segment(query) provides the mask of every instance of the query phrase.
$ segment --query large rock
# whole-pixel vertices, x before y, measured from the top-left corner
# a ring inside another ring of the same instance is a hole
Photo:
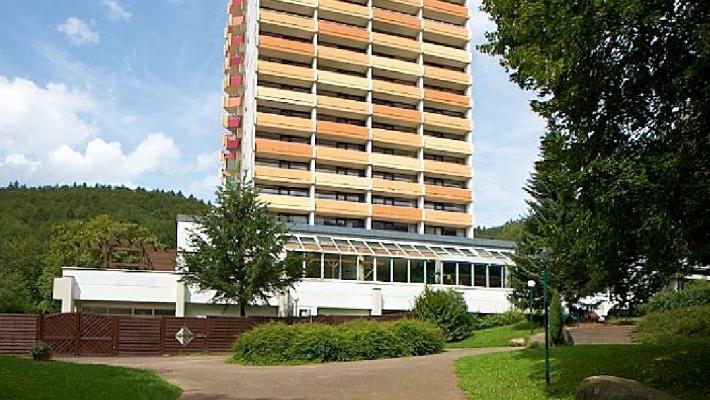
[[[575,400],[679,400],[678,398],[652,388],[646,386],[636,381],[612,376],[600,375],[602,376],[592,376],[583,380],[576,392]]]
[[[510,340],[508,344],[509,347],[524,347],[525,345],[525,339],[523,338],[514,338]]]

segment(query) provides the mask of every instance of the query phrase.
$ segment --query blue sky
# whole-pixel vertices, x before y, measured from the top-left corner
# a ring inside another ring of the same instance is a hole
[[[225,24],[225,0],[81,0],[5,0],[0,3],[0,184],[16,180],[29,185],[82,182],[127,185],[180,191],[210,200],[217,181],[217,155],[220,143],[220,132],[223,32]],[[475,52],[473,69],[474,81],[475,211],[478,225],[496,225],[524,214],[524,195],[521,189],[537,156],[537,142],[543,128],[543,122],[528,109],[529,95],[513,85],[495,59]],[[476,12],[474,37],[477,44],[483,40],[483,31],[494,27],[481,12]]]

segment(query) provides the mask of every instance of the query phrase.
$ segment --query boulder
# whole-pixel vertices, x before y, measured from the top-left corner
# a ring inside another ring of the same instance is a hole
[[[592,376],[584,379],[576,391],[575,400],[679,400],[678,398],[652,388],[646,386],[636,381],[612,376],[600,375],[602,376]]]
[[[524,347],[526,343],[524,338],[514,338],[510,340],[508,344],[509,347]]]
[[[531,336],[529,340],[529,346],[532,347],[544,347],[545,343],[545,340],[544,333],[539,333]]]

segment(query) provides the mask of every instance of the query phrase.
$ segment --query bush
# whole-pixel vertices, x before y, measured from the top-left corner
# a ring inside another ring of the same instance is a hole
[[[30,353],[33,360],[40,361],[46,361],[51,359],[52,353],[52,349],[47,343],[43,342],[37,342],[31,349]]]
[[[664,311],[677,309],[686,307],[706,305],[710,305],[710,282],[706,281],[696,281],[687,284],[685,288],[679,291],[663,290],[654,295],[644,307],[644,311],[649,312]]]
[[[635,331],[638,339],[643,342],[652,343],[676,343],[686,341],[706,341],[710,339],[710,305],[696,306],[649,313],[640,320],[636,327]]]
[[[511,325],[515,325],[528,322],[525,314],[516,310],[512,310],[503,313],[486,315],[478,319],[475,325],[475,329],[486,329],[503,326]]]
[[[444,338],[440,330],[430,323],[414,320],[405,320],[381,323],[363,320],[350,322],[339,326],[331,326],[322,323],[286,325],[282,323],[270,323],[259,326],[241,335],[235,343],[233,359],[238,362],[249,364],[266,365],[317,362],[346,361],[387,358],[438,353],[443,350]]]
[[[551,344],[558,345],[563,344],[563,338],[562,331],[564,327],[564,311],[562,307],[561,298],[557,291],[553,291],[549,307],[549,312],[548,316],[549,320],[549,332]]]
[[[389,327],[403,348],[404,355],[411,356],[415,356],[438,353],[442,351],[446,340],[442,332],[433,324],[426,321],[411,319],[404,319],[390,323]]]
[[[448,341],[453,341],[460,340],[468,336],[472,333],[474,325],[474,319],[473,315],[468,313],[466,304],[462,294],[450,289],[446,290],[432,290],[426,286],[424,292],[415,299],[414,311],[418,318],[435,324],[442,332]]]

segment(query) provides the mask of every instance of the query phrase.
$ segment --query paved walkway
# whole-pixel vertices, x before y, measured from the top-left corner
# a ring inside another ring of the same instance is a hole
[[[628,344],[632,342],[632,332],[635,326],[627,325],[604,324],[598,323],[583,323],[579,328],[575,327],[569,329],[575,344]]]
[[[455,349],[436,355],[395,359],[280,367],[261,367],[241,366],[224,363],[227,355],[209,355],[158,357],[108,357],[94,358],[86,357],[65,359],[73,362],[118,365],[152,370],[183,389],[182,400],[241,399],[261,400],[272,399],[383,399],[393,400],[430,399],[462,400],[466,397],[458,387],[452,361],[464,356],[511,350],[506,348],[489,349]]]

